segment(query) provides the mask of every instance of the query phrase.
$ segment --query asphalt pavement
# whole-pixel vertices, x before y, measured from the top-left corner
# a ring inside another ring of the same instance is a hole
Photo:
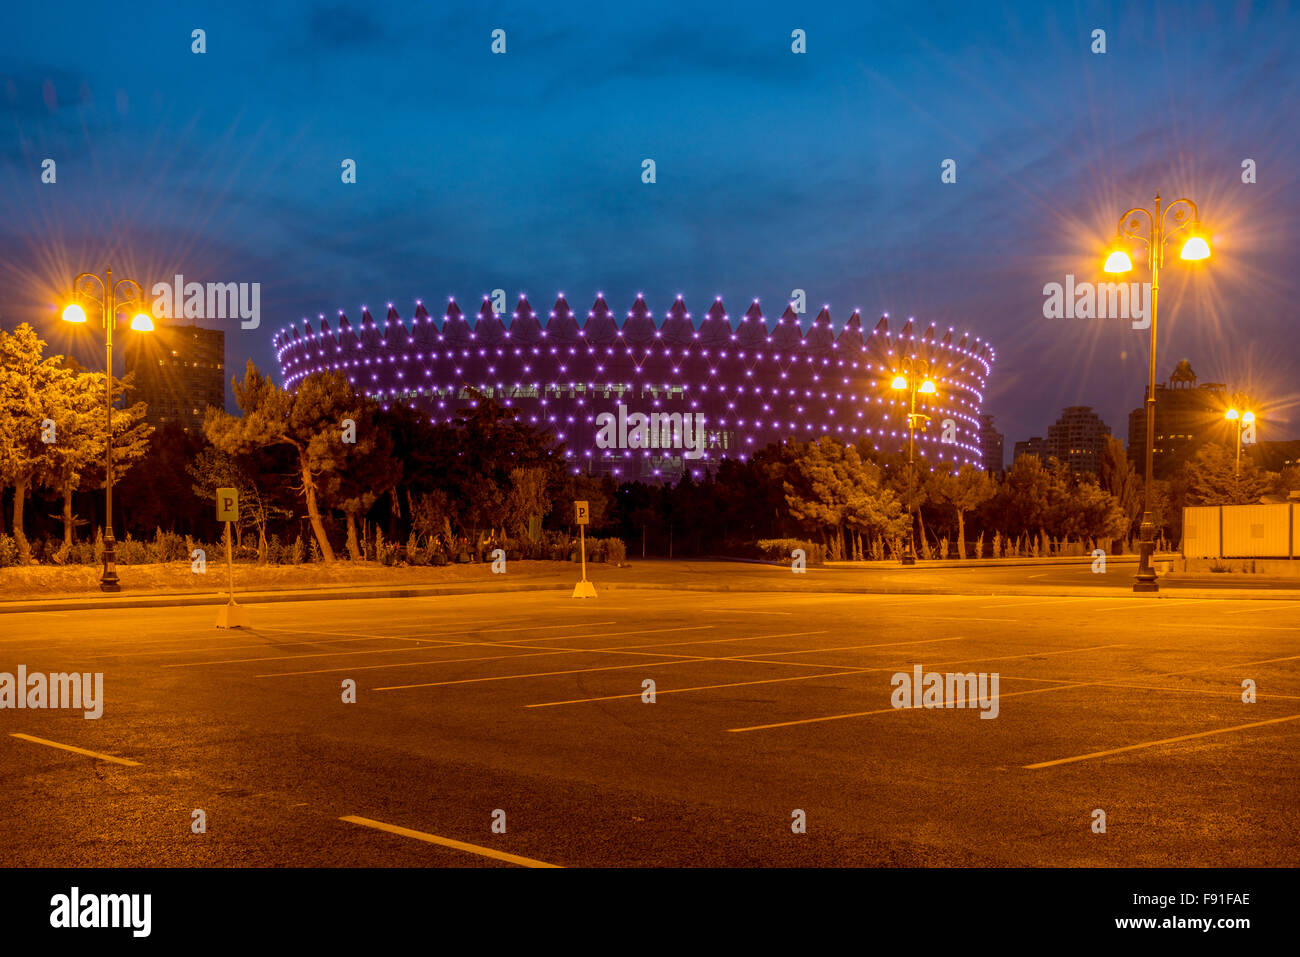
[[[0,623],[0,672],[103,672],[103,716],[96,721],[69,710],[1,709],[0,855],[12,865],[418,866],[1285,865],[1300,863],[1298,602],[1103,595],[1066,597],[873,594],[642,589],[625,579],[585,602],[554,591],[253,605],[250,630],[217,631],[212,607],[73,610],[6,615]],[[1000,675],[996,718],[976,708],[893,708],[895,677],[928,671]],[[746,576],[791,574],[757,565]],[[1254,682],[1256,702],[1241,700],[1246,680]],[[195,810],[202,810],[207,833],[194,833]],[[1097,809],[1106,813],[1106,832],[1094,833]]]

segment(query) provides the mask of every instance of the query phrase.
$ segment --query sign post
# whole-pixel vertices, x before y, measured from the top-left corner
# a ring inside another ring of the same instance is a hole
[[[582,566],[582,580],[576,584],[572,598],[596,598],[594,584],[587,580],[585,560],[585,528],[589,523],[589,501],[575,501],[575,522],[580,528],[580,550]]]
[[[238,521],[238,494],[235,488],[218,488],[216,493],[217,519],[225,523],[226,548],[229,579],[229,599],[227,604],[219,609],[216,625],[219,628],[229,628],[250,627],[250,622],[246,610],[235,603],[234,596],[233,560],[233,542],[232,522]]]

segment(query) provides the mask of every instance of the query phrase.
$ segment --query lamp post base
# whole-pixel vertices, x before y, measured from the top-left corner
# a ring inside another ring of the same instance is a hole
[[[1153,563],[1155,544],[1153,540],[1144,538],[1139,544],[1139,566],[1135,576],[1133,588],[1134,592],[1141,592],[1150,593],[1159,591],[1156,574]],[[1144,523],[1144,533],[1146,528]]]

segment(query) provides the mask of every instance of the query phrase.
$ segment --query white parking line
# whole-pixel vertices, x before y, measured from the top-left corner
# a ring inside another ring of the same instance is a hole
[[[22,740],[91,757],[104,761],[129,766],[140,766],[138,762],[84,749],[21,733],[11,733],[11,736]]]
[[[353,815],[339,818],[343,821],[410,838],[466,852],[531,868],[561,868],[562,865],[551,864],[537,860],[432,834]]]

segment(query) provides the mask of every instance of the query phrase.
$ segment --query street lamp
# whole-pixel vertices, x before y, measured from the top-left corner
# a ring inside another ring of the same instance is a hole
[[[901,360],[900,369],[891,380],[891,389],[909,392],[910,410],[908,416],[908,477],[909,491],[914,478],[915,426],[917,419],[928,421],[930,416],[916,412],[916,397],[918,393],[931,396],[937,395],[937,387],[932,377],[932,369],[928,362],[911,357]],[[909,503],[909,533],[906,551],[901,561],[902,565],[914,565],[916,561],[913,539],[914,532],[911,517],[911,508]]]
[[[1241,413],[1235,408],[1229,408],[1225,416],[1226,420],[1237,422],[1236,435],[1236,452],[1234,476],[1240,478],[1240,459],[1242,444],[1242,436],[1244,431],[1255,422],[1254,412],[1248,411]]]
[[[1137,592],[1155,592],[1159,590],[1152,561],[1155,546],[1152,501],[1156,391],[1156,347],[1159,270],[1164,265],[1165,243],[1181,232],[1188,232],[1179,257],[1187,261],[1200,261],[1210,258],[1210,247],[1200,228],[1198,207],[1191,199],[1179,198],[1161,209],[1161,197],[1156,193],[1154,213],[1142,207],[1130,209],[1119,218],[1115,243],[1105,261],[1104,271],[1112,274],[1129,272],[1134,267],[1124,244],[1137,239],[1146,245],[1147,264],[1151,274],[1149,353],[1149,374],[1146,407],[1146,430],[1144,508],[1140,529],[1140,561],[1133,588]],[[1145,235],[1140,231],[1145,220]]]
[[[113,530],[112,501],[113,473],[113,436],[112,427],[113,387],[112,337],[118,310],[129,311],[130,307],[144,307],[145,301],[142,287],[134,279],[119,279],[115,284],[110,267],[103,278],[93,273],[80,273],[73,282],[73,301],[63,310],[62,319],[68,323],[85,324],[87,319],[82,302],[99,306],[105,333],[106,361],[106,513],[101,591],[118,593],[120,586],[115,564],[115,540]],[[130,329],[140,332],[153,331],[153,322],[147,312],[137,311],[130,322]],[[125,294],[119,297],[118,287],[127,287]]]

